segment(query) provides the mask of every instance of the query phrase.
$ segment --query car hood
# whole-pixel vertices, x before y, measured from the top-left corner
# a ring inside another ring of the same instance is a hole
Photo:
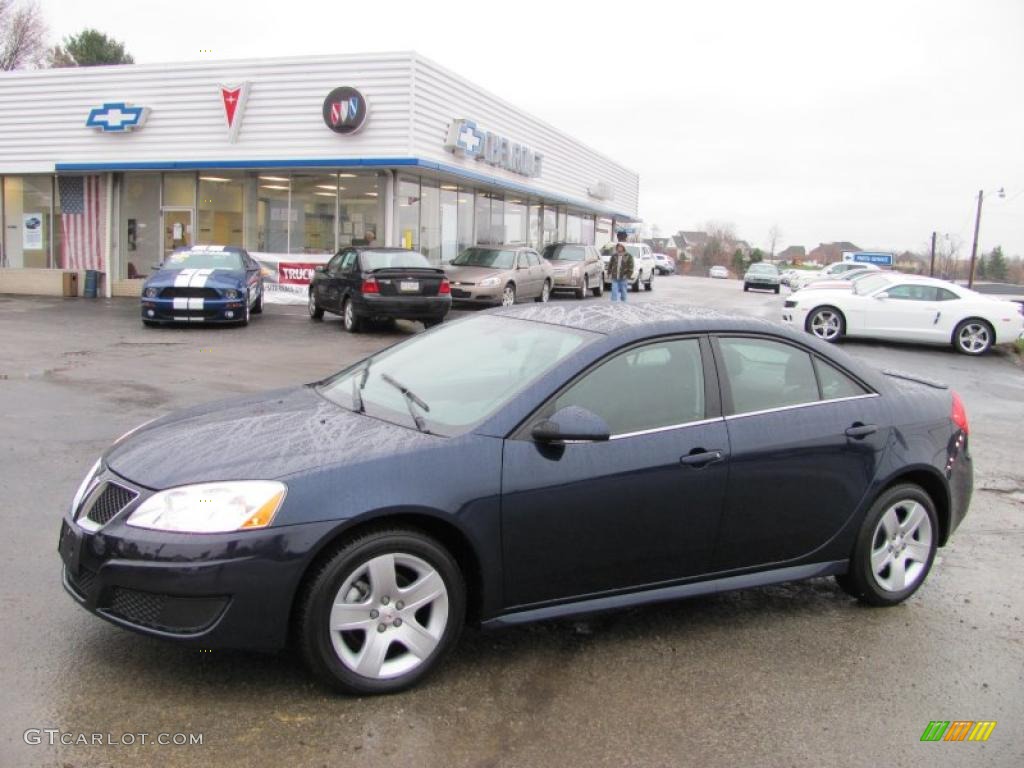
[[[186,273],[192,270],[160,270],[150,276],[144,283],[144,288],[156,288],[175,287],[179,277],[182,278],[180,286],[219,288],[236,288],[245,283],[245,274],[242,270],[220,269],[214,269],[205,275],[193,273],[192,277],[188,278]]]
[[[320,396],[310,385],[206,404],[166,416],[146,425],[112,448],[105,454],[104,463],[117,474],[144,487],[158,490],[185,484],[220,480],[277,479],[315,467],[361,462],[387,454],[397,456],[422,448],[425,444],[440,439],[344,409]]]
[[[478,283],[483,280],[490,277],[500,277],[512,271],[511,270],[474,266],[456,266],[448,265],[445,269],[450,280],[454,282],[459,282]]]

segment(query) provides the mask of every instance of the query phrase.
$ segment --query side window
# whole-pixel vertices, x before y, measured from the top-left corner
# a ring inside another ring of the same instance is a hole
[[[341,272],[347,272],[355,268],[358,258],[358,252],[350,250],[343,253],[343,260],[341,266]]]
[[[765,339],[743,338],[720,338],[719,343],[726,372],[727,383],[732,395],[734,413],[738,414],[796,405],[817,401],[819,393],[810,355],[801,349],[783,343]]]
[[[660,342],[619,353],[588,373],[555,400],[550,412],[572,405],[583,407],[603,417],[614,435],[683,424],[703,419],[705,414],[703,367],[698,340],[693,339]]]
[[[867,394],[866,390],[862,386],[842,372],[819,358],[814,358],[814,366],[816,370],[823,400],[857,396]]]
[[[889,298],[894,299],[917,301],[932,301],[936,300],[936,290],[933,286],[904,284],[891,287],[887,291]]]
[[[341,270],[341,266],[343,261],[344,255],[343,253],[338,253],[330,259],[325,270],[332,275],[337,275]]]
[[[540,261],[540,257],[535,252],[531,251],[526,252],[530,266],[539,266],[541,262]]]
[[[960,298],[957,294],[947,289],[941,287],[936,289],[937,291],[937,301],[945,301],[956,300]]]
[[[521,269],[529,266],[529,262],[525,252],[519,252],[517,255],[517,268]]]

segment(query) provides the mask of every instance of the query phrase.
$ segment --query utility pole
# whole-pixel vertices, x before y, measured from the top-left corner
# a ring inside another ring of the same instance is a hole
[[[930,265],[929,276],[934,277],[935,258],[936,246],[936,234],[937,234],[934,230],[931,237],[931,252]]]
[[[968,288],[973,288],[974,277],[980,222],[983,199],[983,190],[979,190],[974,233],[971,256],[968,283]]]

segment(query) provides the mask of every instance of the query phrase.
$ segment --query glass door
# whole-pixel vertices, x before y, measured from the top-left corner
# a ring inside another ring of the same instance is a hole
[[[163,243],[162,250],[163,260],[166,260],[167,256],[176,249],[182,247],[190,247],[193,243],[193,210],[189,208],[163,208],[162,213],[163,226],[162,224]]]

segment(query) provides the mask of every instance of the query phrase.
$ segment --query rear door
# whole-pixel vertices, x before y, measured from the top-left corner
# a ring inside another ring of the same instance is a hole
[[[517,266],[516,275],[518,286],[517,292],[520,297],[527,298],[531,298],[539,294],[539,289],[537,283],[537,276],[536,271],[531,268],[529,259],[525,250],[516,251]]]
[[[879,397],[849,373],[795,343],[764,336],[719,336],[715,341],[716,354],[722,376],[722,394],[731,451],[729,486],[713,563],[716,571],[787,562],[810,554],[834,537],[854,514],[875,475],[888,435]]]
[[[332,282],[335,277],[340,275],[341,265],[345,255],[345,251],[340,251],[329,260],[322,273],[314,272],[313,287],[317,302],[322,308],[336,310],[337,290],[333,289]]]

